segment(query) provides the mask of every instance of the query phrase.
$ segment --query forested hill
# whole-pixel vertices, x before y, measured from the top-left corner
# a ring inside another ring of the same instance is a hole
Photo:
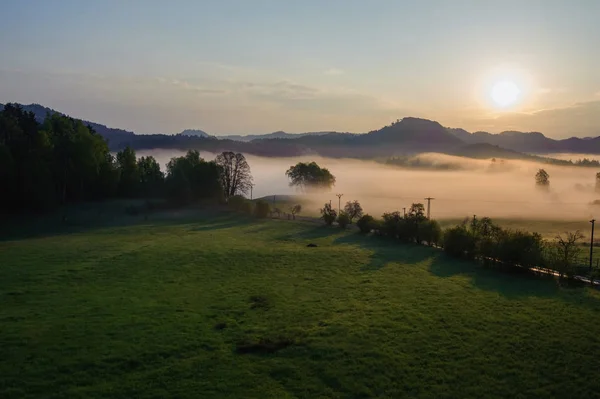
[[[226,150],[232,150],[265,156],[291,156],[309,154],[337,157],[376,158],[398,156],[426,152],[438,152],[458,155],[466,145],[486,144],[502,149],[523,153],[585,153],[600,154],[600,137],[590,138],[572,138],[561,140],[551,139],[538,132],[529,133],[510,131],[494,134],[483,132],[471,133],[463,129],[447,128],[434,121],[410,117],[406,117],[391,124],[367,133],[359,134],[332,132],[316,132],[292,134],[279,131],[262,135],[233,135],[217,137],[201,130],[189,129],[177,134],[136,134],[130,131],[111,128],[95,122],[82,121],[108,140],[109,148],[114,151],[130,146],[135,149],[169,148],[186,150],[191,149],[216,152]],[[22,105],[24,110],[33,112],[39,123],[49,114],[62,113],[38,104]],[[486,148],[474,146],[465,151],[472,152],[476,149],[489,153],[491,146]]]
[[[94,130],[108,141],[111,148],[117,148],[122,147],[124,142],[130,142],[135,139],[136,136],[134,132],[128,131],[121,129],[111,128],[101,124],[89,121],[82,120],[83,124],[91,126]],[[28,105],[21,105],[24,111],[33,113],[36,120],[40,123],[42,123],[48,115],[58,114],[61,115],[66,116],[66,114],[38,104],[30,104]],[[0,104],[0,112],[4,107],[4,105]]]

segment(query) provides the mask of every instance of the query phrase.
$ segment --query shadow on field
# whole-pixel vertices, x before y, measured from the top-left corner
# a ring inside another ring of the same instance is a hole
[[[256,223],[256,219],[252,219],[248,217],[240,216],[236,214],[228,214],[212,219],[206,223],[190,229],[190,231],[209,231],[225,229],[244,226],[249,224]]]
[[[201,222],[205,220],[212,225],[219,223],[223,225],[227,219],[232,225],[237,216],[216,207],[194,208],[183,208],[134,214],[128,213],[125,205],[110,204],[88,204],[68,207],[44,214],[32,214],[12,217],[0,220],[0,242],[39,238],[85,233],[104,229],[139,226],[166,226]]]
[[[387,264],[391,262],[399,262],[407,264],[412,264],[432,259],[436,254],[431,252],[431,248],[420,246],[403,244],[387,238],[368,235],[356,234],[347,234],[334,240],[334,244],[347,244],[358,245],[372,252],[371,261],[362,267],[362,271],[374,270],[378,270],[382,268]]]
[[[511,273],[485,268],[473,262],[463,261],[446,256],[441,250],[429,247],[409,244],[403,244],[396,241],[380,237],[357,234],[348,234],[334,239],[334,244],[348,244],[357,245],[372,252],[369,263],[363,266],[362,271],[375,271],[380,269],[390,262],[397,262],[409,265],[427,261],[429,273],[441,278],[451,278],[455,276],[467,277],[474,288],[497,293],[507,298],[542,297],[559,297],[567,301],[581,303],[600,307],[600,302],[586,295],[586,291],[582,289],[573,289],[565,290],[558,286],[554,280],[525,273]]]
[[[329,226],[318,225],[313,227],[307,228],[297,232],[289,233],[277,237],[274,239],[281,241],[311,240],[315,240],[319,239],[333,236],[338,235],[344,233],[340,229]],[[305,223],[303,226],[307,226]]]

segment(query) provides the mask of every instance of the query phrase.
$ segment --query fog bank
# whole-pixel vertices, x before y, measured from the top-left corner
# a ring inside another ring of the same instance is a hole
[[[533,162],[509,160],[493,163],[489,160],[478,160],[439,154],[422,154],[418,157],[435,163],[459,165],[461,169],[447,171],[404,169],[374,162],[349,159],[336,159],[307,156],[291,158],[263,158],[250,155],[246,156],[254,178],[254,198],[270,195],[282,195],[301,194],[289,186],[285,171],[299,161],[316,161],[320,166],[328,168],[338,181],[332,191],[327,193],[305,195],[307,201],[314,203],[315,210],[330,200],[337,205],[336,193],[343,193],[342,201],[359,200],[365,211],[375,216],[387,211],[401,210],[414,202],[426,203],[424,197],[433,197],[430,214],[435,218],[450,218],[479,216],[565,220],[586,220],[600,215],[600,207],[588,205],[592,201],[600,198],[600,193],[595,193],[594,189],[596,169],[592,168],[564,166],[544,165]],[[184,155],[182,151],[162,150],[138,151],[138,156],[152,155],[157,159],[163,169],[171,157]],[[547,191],[536,188],[534,177],[539,168],[544,168],[550,174],[550,187]],[[203,159],[213,160],[216,155],[201,151]]]

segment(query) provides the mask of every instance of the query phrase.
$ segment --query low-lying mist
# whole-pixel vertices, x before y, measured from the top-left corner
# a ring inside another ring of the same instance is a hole
[[[548,165],[525,161],[509,160],[480,160],[431,153],[418,155],[421,160],[444,165],[452,164],[459,166],[450,170],[427,170],[405,169],[375,162],[350,159],[336,159],[307,156],[291,158],[266,158],[246,155],[254,178],[254,198],[272,195],[285,195],[300,194],[289,186],[285,171],[299,161],[316,161],[320,166],[328,168],[338,181],[331,192],[315,194],[305,194],[306,212],[313,213],[327,201],[337,206],[337,193],[343,193],[342,201],[359,200],[365,212],[378,217],[384,212],[399,210],[417,201],[426,204],[425,197],[436,198],[431,203],[431,216],[438,219],[470,217],[474,215],[495,217],[564,220],[586,220],[600,214],[600,206],[589,205],[593,201],[600,198],[600,193],[594,192],[596,170],[592,168]],[[154,155],[164,171],[171,157],[184,155],[184,151],[162,150],[138,151],[138,156]],[[541,167],[550,174],[550,187],[547,191],[536,187],[534,176]],[[201,156],[208,160],[214,159],[216,155],[202,151]],[[314,210],[306,208],[314,206]]]

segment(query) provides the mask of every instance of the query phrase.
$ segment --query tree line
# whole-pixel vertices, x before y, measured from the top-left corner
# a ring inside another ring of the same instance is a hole
[[[586,275],[592,279],[597,278],[598,271],[592,271],[581,261],[581,242],[583,235],[578,231],[556,236],[554,240],[546,241],[538,233],[519,230],[504,229],[487,217],[466,219],[459,225],[442,230],[438,222],[425,216],[424,207],[422,203],[413,203],[406,214],[397,211],[387,212],[378,219],[364,213],[358,201],[349,201],[339,215],[328,202],[320,210],[321,218],[327,226],[336,222],[343,230],[356,219],[356,225],[363,234],[373,233],[378,236],[387,237],[401,242],[440,247],[450,256],[463,259],[480,262],[486,266],[504,269],[527,269],[542,273],[554,273],[563,278],[571,279],[578,275]]]
[[[138,158],[133,149],[126,147],[114,155],[110,153],[106,140],[94,131],[92,127],[72,118],[58,114],[48,115],[43,123],[38,123],[33,112],[25,112],[19,105],[7,104],[0,114],[0,187],[4,188],[0,200],[0,213],[8,213],[47,210],[60,205],[77,202],[115,198],[164,198],[178,204],[209,198],[227,201],[231,196],[248,193],[252,182],[250,168],[244,156],[238,153],[224,152],[211,161],[204,160],[197,151],[191,150],[184,156],[171,158],[164,173],[155,158],[150,156]]]

